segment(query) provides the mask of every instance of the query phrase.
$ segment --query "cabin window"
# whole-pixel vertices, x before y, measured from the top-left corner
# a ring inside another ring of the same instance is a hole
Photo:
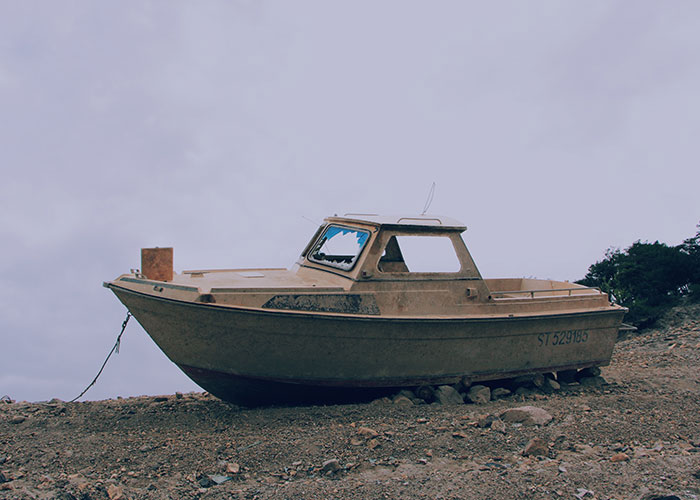
[[[347,271],[353,268],[368,239],[370,234],[368,231],[340,226],[330,225],[324,232],[321,237],[312,249],[308,257],[310,261],[326,265]]]
[[[380,271],[390,273],[404,272],[433,273],[451,273],[460,272],[461,264],[457,255],[452,241],[449,237],[435,236],[412,236],[392,236],[388,241],[378,265]]]

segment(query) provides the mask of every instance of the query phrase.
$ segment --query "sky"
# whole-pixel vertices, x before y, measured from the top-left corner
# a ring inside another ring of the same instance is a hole
[[[433,181],[437,185],[429,213],[454,217],[469,226],[464,238],[484,277],[529,277],[576,280],[611,247],[625,248],[638,240],[676,244],[695,234],[700,217],[700,4],[693,1],[554,1],[526,2],[306,1],[22,1],[0,0],[0,343],[0,394],[27,401],[75,398],[93,378],[118,335],[126,310],[101,283],[140,266],[140,247],[174,246],[175,268],[290,267],[325,216],[350,212],[420,214]],[[198,390],[157,348],[134,320],[124,333],[120,353],[112,358],[87,400]]]

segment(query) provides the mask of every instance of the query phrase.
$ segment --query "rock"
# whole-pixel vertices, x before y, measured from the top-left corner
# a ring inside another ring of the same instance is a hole
[[[561,385],[555,380],[551,378],[547,377],[545,381],[544,388],[545,389],[551,390],[553,391],[557,391],[561,389]]]
[[[627,454],[623,452],[619,452],[612,456],[610,459],[611,462],[616,463],[630,460],[630,458]]]
[[[0,456],[0,465],[4,464],[7,461],[7,457],[5,456]]]
[[[580,386],[589,387],[601,387],[607,383],[604,378],[599,376],[593,377],[584,377],[579,379]]]
[[[9,482],[8,481],[4,474],[0,471],[0,484],[7,482]]]
[[[532,382],[531,382],[535,387],[540,389],[544,387],[545,383],[545,376],[542,374],[537,374],[532,377]]]
[[[540,408],[532,406],[525,406],[521,407],[509,409],[501,413],[500,417],[504,422],[513,423],[521,423],[524,425],[545,425],[552,420],[552,416],[544,410]]]
[[[377,431],[367,427],[360,427],[357,432],[360,436],[368,438],[373,438],[378,436],[379,434]]]
[[[506,431],[506,426],[504,422],[500,419],[496,418],[491,424],[491,429],[498,432],[505,433]]]
[[[208,476],[201,476],[197,481],[198,484],[203,488],[209,488],[215,485],[216,483]]]
[[[226,472],[230,474],[239,474],[240,472],[240,465],[237,463],[228,463],[226,466]]]
[[[481,428],[485,428],[490,427],[497,417],[493,416],[495,415],[483,415],[478,418],[477,422],[477,426]]]
[[[527,396],[531,396],[534,392],[532,389],[522,386],[519,387],[518,386],[514,392],[514,394],[518,396],[522,396],[526,397]]]
[[[580,453],[587,456],[592,456],[596,454],[596,450],[592,447],[590,445],[584,444],[578,444],[578,443],[573,445],[573,450],[578,453]]]
[[[404,397],[412,401],[415,399],[417,399],[415,394],[412,391],[406,389],[400,390],[397,395],[395,396],[394,401],[395,402],[396,397]]]
[[[432,403],[435,399],[435,391],[432,386],[424,385],[417,388],[415,392],[416,396],[427,403]]]
[[[470,388],[472,384],[472,380],[468,377],[467,376],[463,376],[460,380],[460,382],[456,385],[458,385],[457,389],[462,391],[466,391]]]
[[[533,382],[533,375],[523,375],[513,378],[511,381],[511,386],[515,388],[520,387],[532,387],[533,385],[532,380]]]
[[[223,484],[225,482],[232,480],[232,478],[228,476],[218,475],[210,475],[209,477],[214,484],[217,485]]]
[[[463,404],[464,401],[458,391],[450,386],[444,385],[438,387],[435,393],[436,401],[444,405],[456,405]]]
[[[392,402],[390,398],[386,397],[382,397],[374,400],[369,403],[373,406],[379,406],[388,404],[392,404]]]
[[[175,395],[176,399],[181,399],[183,398],[183,394],[180,392],[175,392]]]
[[[491,393],[490,388],[483,385],[473,385],[469,390],[466,395],[466,399],[471,402],[477,404],[484,404],[490,401],[491,397]]]
[[[577,374],[577,370],[565,370],[557,372],[557,380],[560,384],[563,383],[568,384],[576,381]]]
[[[588,367],[590,368],[585,368],[581,370],[577,373],[577,379],[580,379],[586,377],[596,377],[600,376],[601,372],[600,368],[598,367]]]
[[[153,401],[158,403],[159,402],[164,402],[168,401],[168,397],[164,396],[157,396],[153,398]]]
[[[325,461],[322,465],[321,469],[321,473],[326,474],[332,474],[338,472],[341,468],[339,461],[336,459],[332,459]]]
[[[523,456],[547,456],[549,451],[549,447],[547,442],[540,438],[532,438],[528,443],[522,452]]]
[[[122,487],[117,485],[110,484],[107,488],[107,493],[110,500],[127,500],[125,495]]]
[[[26,419],[26,417],[19,415],[18,415],[11,418],[10,421],[11,424],[18,424],[23,423]]]
[[[594,492],[590,490],[588,490],[584,488],[577,488],[577,493],[573,496],[580,500],[589,495],[592,497],[594,496]]]
[[[668,495],[656,493],[650,493],[640,498],[640,500],[681,500],[678,496],[674,495]]]
[[[512,392],[510,390],[502,387],[494,388],[491,392],[491,398],[494,400],[509,396]]]
[[[375,438],[371,439],[367,442],[367,447],[372,450],[373,450],[380,446],[380,445],[379,441]]]
[[[414,405],[413,401],[407,397],[403,395],[397,395],[393,400],[394,405],[396,405],[402,407],[409,407]]]

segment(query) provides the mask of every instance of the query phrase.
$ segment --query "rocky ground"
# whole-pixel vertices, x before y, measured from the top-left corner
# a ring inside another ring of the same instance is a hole
[[[77,403],[33,403],[0,401],[0,498],[6,499],[237,499],[373,499],[392,498],[469,499],[475,498],[522,499],[700,499],[700,306],[677,308],[654,330],[636,333],[618,342],[612,364],[598,377],[589,377],[566,385],[538,379],[510,394],[491,390],[497,399],[482,403],[449,404],[450,391],[439,395],[446,403],[422,404],[411,394],[364,404],[286,408],[242,409],[201,393]]]

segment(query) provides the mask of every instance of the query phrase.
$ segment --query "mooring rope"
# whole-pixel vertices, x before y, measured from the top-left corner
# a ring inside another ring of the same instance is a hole
[[[130,318],[132,316],[130,312],[127,311],[126,319],[123,321],[121,330],[114,345],[109,353],[106,358],[99,371],[93,380],[77,397],[73,398],[70,402],[74,402],[84,395],[96,382],[106,365],[109,359],[114,352],[119,353],[120,340],[124,332]]]

